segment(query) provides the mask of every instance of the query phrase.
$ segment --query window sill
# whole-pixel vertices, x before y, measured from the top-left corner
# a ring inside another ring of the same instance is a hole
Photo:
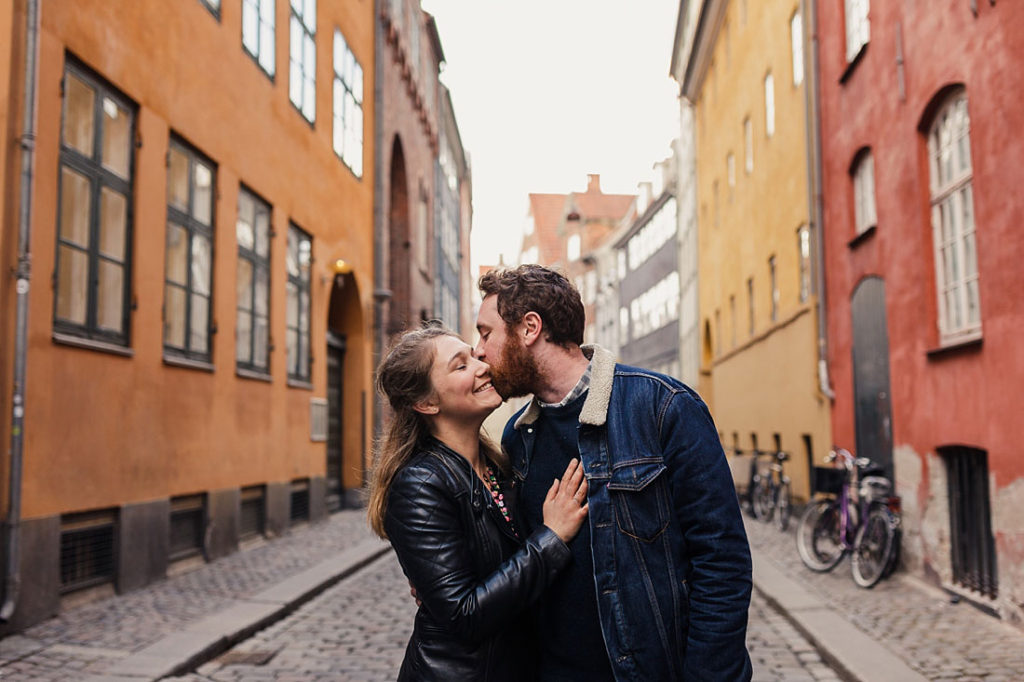
[[[289,378],[287,381],[287,386],[291,388],[303,389],[308,390],[313,390],[313,384],[308,381],[299,379]]]
[[[875,234],[877,230],[877,225],[873,225],[857,235],[848,242],[848,248],[852,250],[858,247],[863,243],[870,240]]]
[[[948,356],[959,355],[963,353],[980,352],[983,342],[982,333],[979,331],[970,335],[946,342],[939,347],[927,350],[926,355],[929,360],[937,360],[942,359]]]
[[[172,355],[165,353],[163,359],[164,364],[172,366],[209,372],[214,372],[215,368],[212,363]]]
[[[272,382],[271,374],[262,372],[236,367],[236,376],[241,378],[248,379],[270,383]]]
[[[55,343],[63,345],[104,352],[125,357],[134,357],[134,351],[132,348],[112,343],[80,337],[68,334],[57,332],[53,332],[52,339]]]
[[[844,84],[849,80],[859,63],[864,59],[869,43],[865,43],[860,49],[853,59],[849,61],[846,67],[840,77],[839,82],[840,84]]]

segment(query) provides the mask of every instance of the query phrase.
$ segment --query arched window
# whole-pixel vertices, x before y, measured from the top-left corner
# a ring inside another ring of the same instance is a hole
[[[970,149],[970,126],[966,92],[962,89],[953,93],[939,108],[928,132],[928,146],[933,235],[939,317],[940,341],[945,344],[981,335],[981,324],[973,197],[973,178]]]

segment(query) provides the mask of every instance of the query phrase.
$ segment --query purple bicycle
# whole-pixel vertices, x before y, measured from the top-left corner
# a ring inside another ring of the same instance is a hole
[[[815,572],[831,571],[847,554],[851,554],[851,567],[854,580],[860,587],[870,588],[892,571],[895,566],[898,549],[900,520],[899,511],[899,498],[891,495],[892,485],[888,478],[877,474],[877,466],[866,458],[856,458],[845,449],[835,448],[824,459],[832,464],[839,460],[843,468],[815,467],[816,489],[830,496],[810,501],[798,524],[796,541],[799,554],[804,564]]]

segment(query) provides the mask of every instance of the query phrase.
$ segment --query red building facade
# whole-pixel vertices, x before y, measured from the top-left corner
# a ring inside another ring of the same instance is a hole
[[[846,1],[817,3],[824,246],[831,382],[834,389],[833,432],[836,443],[888,466],[903,502],[903,565],[907,570],[1020,623],[1024,609],[1024,469],[1018,401],[1024,377],[1024,355],[1018,337],[1024,326],[1024,194],[1019,191],[1024,153],[1024,110],[1019,106],[1024,83],[1024,4],[989,0],[937,0],[926,3]]]

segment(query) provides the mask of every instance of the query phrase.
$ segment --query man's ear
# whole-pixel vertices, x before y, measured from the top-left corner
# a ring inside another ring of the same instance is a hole
[[[425,415],[435,415],[439,413],[439,406],[432,400],[424,400],[413,405],[413,409],[418,412]]]
[[[540,338],[543,331],[543,321],[540,315],[533,311],[526,313],[520,326],[520,332],[524,334],[524,345],[529,346],[536,342]]]

